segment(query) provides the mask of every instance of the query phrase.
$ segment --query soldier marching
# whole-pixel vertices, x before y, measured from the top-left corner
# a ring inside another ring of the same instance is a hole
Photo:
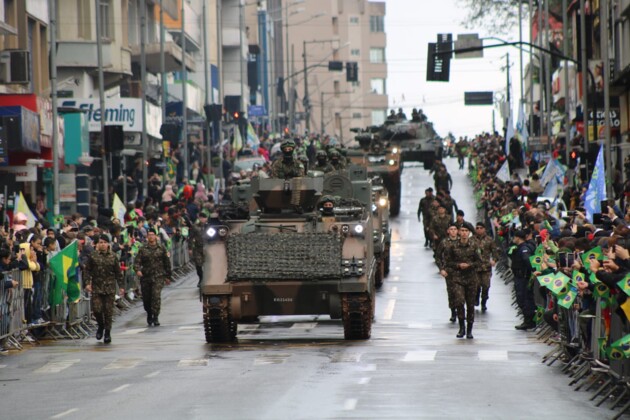
[[[147,234],[147,242],[139,251],[135,259],[136,273],[140,278],[142,297],[144,308],[147,313],[147,325],[160,326],[159,317],[161,306],[161,291],[165,284],[169,284],[172,277],[170,260],[169,255],[165,247],[158,243],[155,231],[150,230]]]

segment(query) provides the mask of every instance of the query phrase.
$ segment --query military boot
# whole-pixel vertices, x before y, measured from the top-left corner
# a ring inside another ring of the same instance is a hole
[[[153,325],[156,326],[160,326],[160,323],[158,319],[158,315],[154,315],[153,318]]]
[[[449,319],[451,323],[454,323],[456,319],[456,312],[455,308],[451,308],[451,315],[450,319]]]
[[[486,302],[487,304],[487,299],[482,299],[481,304],[481,310],[482,312],[486,312],[487,311],[487,307]]]
[[[111,339],[110,330],[105,330],[104,333],[104,343],[111,343]]]
[[[460,319],[459,322],[459,330],[456,336],[458,338],[463,338],[466,333],[465,322],[465,320],[464,319]]]
[[[466,338],[468,339],[472,339],[474,338],[472,334],[473,324],[472,322],[468,322],[467,325]]]
[[[153,316],[152,312],[147,312],[147,322],[148,326],[151,326],[153,322]]]
[[[536,327],[536,323],[534,322],[533,317],[525,317],[525,318],[522,324],[515,326],[515,329],[523,331],[525,331],[529,329],[533,329]]]
[[[95,336],[97,340],[101,340],[103,337],[103,332],[104,330],[102,326],[100,325],[99,325]]]

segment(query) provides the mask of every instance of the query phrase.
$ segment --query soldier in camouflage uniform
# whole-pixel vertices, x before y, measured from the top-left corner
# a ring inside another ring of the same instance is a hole
[[[478,286],[475,301],[475,306],[479,305],[480,294],[481,296],[481,308],[482,312],[488,311],[486,304],[489,297],[489,290],[491,283],[492,267],[494,267],[500,256],[500,250],[492,238],[486,234],[486,230],[485,225],[481,222],[476,223],[476,230],[474,238],[480,251],[482,263],[477,273],[478,275]]]
[[[208,215],[205,210],[199,213],[197,222],[192,226],[190,231],[191,233],[189,241],[190,245],[190,252],[193,262],[194,262],[199,279],[197,287],[200,287],[203,277],[204,253],[204,247],[203,234],[205,226],[208,220]]]
[[[346,168],[346,166],[340,152],[336,149],[332,149],[329,153],[330,163],[334,170],[342,170]]]
[[[424,230],[425,240],[425,248],[431,245],[432,240],[429,233],[429,227],[432,215],[431,209],[436,198],[433,195],[433,189],[429,187],[425,191],[425,196],[420,200],[417,212],[418,221],[422,221]]]
[[[104,343],[111,343],[111,333],[114,302],[117,289],[122,280],[122,273],[118,258],[110,249],[110,242],[108,236],[103,234],[98,239],[96,246],[96,251],[89,256],[85,265],[84,276],[86,283],[86,290],[92,293],[91,298],[91,303],[93,314],[96,319],[98,326],[95,339],[99,340],[104,337]],[[123,290],[120,294],[124,294]]]
[[[154,230],[147,233],[147,242],[139,251],[134,262],[137,276],[140,277],[141,289],[144,308],[147,313],[147,322],[149,326],[160,326],[159,317],[161,305],[161,292],[165,282],[169,283],[172,276],[170,259],[167,251],[165,247],[157,242],[157,236]]]
[[[316,155],[316,159],[317,161],[314,166],[313,170],[321,171],[325,173],[331,172],[335,170],[333,166],[328,162],[328,158],[327,153],[323,150],[319,150]]]
[[[296,177],[301,177],[305,174],[303,165],[294,157],[295,143],[291,140],[286,140],[281,144],[282,158],[277,159],[273,162],[271,170],[271,178],[280,178],[284,179]]]
[[[451,218],[446,214],[446,210],[444,206],[440,205],[436,216],[431,218],[429,229],[432,240],[433,249],[436,250],[441,240],[442,240],[446,237],[449,224],[451,222]]]
[[[445,270],[448,276],[452,276],[454,283],[454,293],[455,303],[460,328],[456,338],[462,338],[465,334],[468,339],[473,339],[472,331],[474,320],[474,301],[477,290],[477,271],[481,265],[481,258],[477,248],[477,241],[471,240],[470,235],[474,229],[471,224],[466,223],[459,230],[459,242],[446,250],[443,257],[445,262]],[[465,317],[467,322],[465,326]]]
[[[454,246],[458,243],[458,228],[454,223],[450,223],[447,232],[448,235],[446,239],[442,241],[436,250],[436,263],[440,271],[440,274],[445,278],[448,300],[448,304],[451,311],[451,315],[450,322],[455,322],[456,316],[456,311],[454,293],[454,282],[452,277],[449,277],[447,272],[445,269],[445,262],[444,257],[447,252],[450,252],[450,248]]]

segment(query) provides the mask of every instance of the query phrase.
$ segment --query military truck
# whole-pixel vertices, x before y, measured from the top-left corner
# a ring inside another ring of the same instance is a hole
[[[376,265],[371,234],[373,230],[373,217],[369,207],[355,198],[343,198],[336,203],[332,212],[324,213],[318,207],[324,188],[324,177],[287,179],[252,179],[248,190],[235,194],[245,201],[239,204],[235,203],[230,211],[212,218],[208,223],[206,234],[204,278],[200,289],[203,306],[203,316],[206,341],[212,344],[236,340],[238,323],[269,315],[307,315],[328,314],[333,319],[342,319],[345,339],[370,339],[374,310]],[[354,188],[370,191],[372,186],[368,180],[360,187],[341,175],[336,175],[334,184],[354,196]],[[256,210],[247,212],[251,207],[248,201],[250,196],[256,201]]]

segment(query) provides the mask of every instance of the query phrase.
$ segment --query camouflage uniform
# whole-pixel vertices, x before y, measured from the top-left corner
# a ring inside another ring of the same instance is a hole
[[[481,294],[482,307],[485,307],[485,304],[489,297],[489,289],[491,285],[491,281],[492,267],[490,263],[491,256],[496,262],[500,256],[500,251],[492,238],[486,235],[482,238],[476,235],[474,239],[480,252],[481,264],[477,272],[479,282],[476,296],[475,303],[479,305],[479,299]]]
[[[326,173],[334,171],[336,169],[328,162],[327,161],[324,165],[320,165],[320,163],[318,162],[314,165],[313,170],[320,171]]]
[[[433,212],[432,211],[433,203],[435,200],[435,196],[425,197],[420,200],[417,213],[418,220],[422,217],[422,221],[424,230],[425,238],[425,246],[431,243],[432,239],[429,234],[429,227]]]
[[[439,238],[433,241],[433,249],[436,250],[439,244],[447,235],[447,231],[451,218],[447,215],[441,217],[436,214],[434,218],[433,216],[430,223],[429,228],[431,235],[435,235]]]
[[[446,249],[443,255],[444,263],[449,277],[452,277],[454,285],[454,305],[457,309],[458,318],[463,321],[465,315],[468,323],[472,324],[474,321],[474,301],[477,290],[477,271],[481,265],[481,258],[477,248],[477,243],[473,240],[469,239],[466,244],[460,241],[452,247]],[[471,266],[465,270],[458,267],[460,263],[467,263]],[[464,304],[467,308],[464,312]]]
[[[142,296],[144,308],[146,312],[156,318],[159,316],[161,305],[161,291],[164,285],[165,279],[170,279],[172,276],[170,259],[167,251],[165,247],[159,244],[150,245],[148,243],[141,247],[134,262],[136,271],[141,271],[142,275],[140,279]]]
[[[192,253],[192,259],[197,271],[199,278],[198,286],[203,279],[204,252],[203,229],[204,226],[198,223],[196,223],[191,227],[190,232],[189,242]]]
[[[451,252],[451,248],[458,244],[459,239],[452,239],[448,236],[445,240],[441,241],[436,250],[436,263],[440,271],[442,270],[446,270],[446,262],[444,259],[445,255],[447,255]],[[455,301],[455,286],[453,276],[449,274],[445,277],[448,300],[448,304],[450,309],[456,308]]]
[[[112,325],[113,309],[115,300],[115,296],[122,279],[122,273],[118,257],[110,250],[105,252],[97,251],[92,253],[89,257],[85,265],[84,275],[86,280],[86,285],[91,285],[92,289],[91,303],[93,314],[100,328],[111,331]]]
[[[302,164],[294,158],[291,162],[285,162],[283,158],[279,158],[273,162],[271,170],[271,178],[279,178],[283,179],[296,177],[300,177],[304,176],[304,168]]]

